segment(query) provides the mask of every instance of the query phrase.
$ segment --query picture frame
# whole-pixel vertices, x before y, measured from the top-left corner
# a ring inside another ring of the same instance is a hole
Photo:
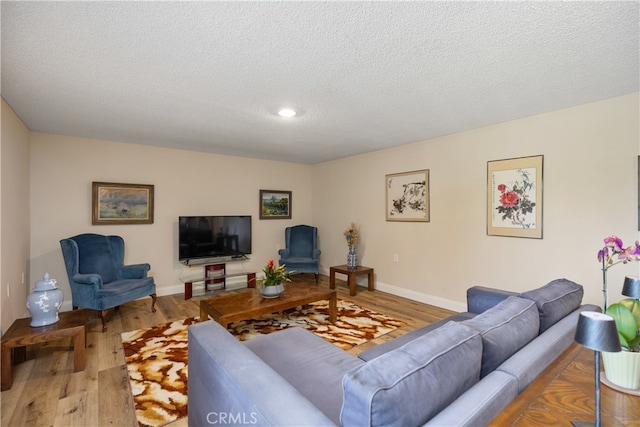
[[[543,155],[497,160],[487,162],[487,235],[496,236],[517,237],[542,239],[543,235]]]
[[[292,191],[272,190],[260,190],[259,209],[260,213],[258,218],[263,219],[292,219]]]
[[[92,182],[92,225],[149,224],[153,224],[154,220],[154,186],[143,184],[133,184],[98,182]]]
[[[430,214],[429,170],[426,169],[407,172],[390,174],[385,175],[385,209],[386,221],[430,222]]]

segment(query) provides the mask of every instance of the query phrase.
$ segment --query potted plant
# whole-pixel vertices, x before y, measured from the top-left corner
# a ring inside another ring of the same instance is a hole
[[[283,293],[284,289],[283,282],[290,281],[289,275],[291,272],[286,271],[286,267],[284,264],[276,266],[275,260],[270,259],[264,267],[263,269],[264,277],[260,286],[260,291],[263,297],[268,298],[277,298]]]
[[[607,282],[607,272],[609,268],[620,263],[624,264],[640,260],[640,245],[637,241],[634,246],[624,248],[622,240],[616,236],[611,236],[604,239],[604,246],[598,253],[598,261],[602,264],[603,282],[604,311],[615,319],[622,348],[621,352],[612,353],[608,352],[602,352],[605,371],[605,376],[609,383],[624,389],[640,390],[640,335],[640,301],[629,298],[621,301],[608,307]]]
[[[622,348],[622,352],[614,353],[602,352],[605,368],[605,375],[607,380],[611,383],[626,389],[636,390],[640,390],[640,301],[636,299],[628,298],[608,307],[606,313],[612,316],[615,320],[618,333]]]

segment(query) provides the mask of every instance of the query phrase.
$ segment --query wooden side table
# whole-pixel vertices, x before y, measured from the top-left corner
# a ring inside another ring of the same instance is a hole
[[[17,319],[2,337],[1,342],[1,391],[10,389],[12,385],[12,366],[14,362],[19,363],[25,360],[27,345],[36,344],[68,337],[72,338],[74,350],[74,372],[82,371],[85,367],[86,324],[87,318],[87,311],[82,309],[59,313],[60,320],[53,324],[40,327],[30,327],[31,318]]]
[[[330,266],[330,288],[335,290],[335,274],[338,273],[347,275],[350,292],[350,296],[354,296],[356,293],[356,279],[357,275],[368,274],[368,291],[374,291],[374,269],[369,267],[358,266],[354,269],[349,269],[346,265]]]

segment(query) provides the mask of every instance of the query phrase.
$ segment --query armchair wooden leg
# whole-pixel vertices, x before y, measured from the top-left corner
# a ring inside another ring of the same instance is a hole
[[[317,273],[315,273],[315,281],[317,285],[319,282],[319,274]]]
[[[109,310],[102,310],[101,312],[102,328],[102,332],[106,332],[107,330],[106,321],[107,315]]]
[[[155,305],[157,299],[157,295],[155,293],[150,295],[152,298],[152,302],[151,311],[155,313],[156,312]]]

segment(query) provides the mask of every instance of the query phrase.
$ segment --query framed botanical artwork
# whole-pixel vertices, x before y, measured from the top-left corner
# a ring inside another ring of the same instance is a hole
[[[154,186],[152,185],[92,182],[92,225],[133,224],[152,224],[154,219]]]
[[[487,235],[532,238],[542,239],[543,177],[543,155],[492,161],[487,162]]]
[[[409,172],[390,174],[386,174],[386,221],[408,221],[427,222],[430,220],[429,197],[429,170],[419,170]]]
[[[260,190],[260,219],[291,219],[292,215],[292,191],[264,190]]]

